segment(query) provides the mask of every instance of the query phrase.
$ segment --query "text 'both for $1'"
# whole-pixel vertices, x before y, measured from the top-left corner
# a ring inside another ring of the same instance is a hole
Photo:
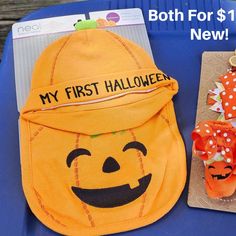
[[[163,22],[165,21],[176,22],[181,21],[179,22],[186,21],[186,20],[190,22],[194,21],[203,22],[209,22],[215,20],[220,22],[221,23],[228,20],[229,21],[235,21],[235,11],[234,9],[227,11],[223,10],[225,9],[220,8],[219,10],[215,12],[211,11],[207,12],[201,11],[199,11],[195,9],[190,9],[186,12],[180,11],[177,9],[166,11],[159,11],[155,9],[150,9],[149,12],[149,21],[159,21]],[[193,40],[211,40],[209,39],[218,40],[228,40],[229,38],[229,31],[227,27],[225,30],[204,30],[204,32],[201,28],[195,29],[197,28],[191,28],[190,31],[190,39]]]

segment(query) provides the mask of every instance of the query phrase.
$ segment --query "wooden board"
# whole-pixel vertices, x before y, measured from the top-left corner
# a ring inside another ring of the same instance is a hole
[[[216,86],[214,82],[219,81],[219,77],[227,72],[228,67],[229,68],[228,60],[235,53],[231,52],[204,52],[202,56],[201,78],[200,81],[196,122],[197,124],[199,121],[208,120],[216,120],[220,113],[214,112],[209,109],[210,105],[206,105],[208,90],[216,88]],[[210,199],[207,195],[205,191],[204,174],[204,166],[203,161],[196,157],[192,157],[191,166],[190,178],[188,200],[188,205],[192,207],[204,208],[208,209],[225,211],[232,212],[236,212],[236,192],[231,197],[220,199]]]

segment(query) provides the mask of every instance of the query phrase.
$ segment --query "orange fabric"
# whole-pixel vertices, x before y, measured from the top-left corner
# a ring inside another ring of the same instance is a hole
[[[220,94],[222,101],[222,106],[224,110],[225,114],[225,118],[226,120],[236,118],[236,77],[236,72],[233,72],[231,71],[226,74],[220,77],[220,79],[225,89],[225,91],[222,91]]]
[[[207,99],[207,103],[206,101],[207,105],[214,105],[216,101],[210,97],[216,95],[211,92],[208,92]]]
[[[115,98],[118,96],[122,96],[133,93],[144,93],[159,88],[163,89],[169,87],[174,90],[176,86],[176,82],[164,74],[160,70],[154,69],[140,69],[121,73],[111,74],[89,78],[82,78],[74,80],[70,80],[59,84],[42,87],[32,90],[25,106],[28,110],[24,110],[21,112],[26,112],[38,110],[52,109],[63,106],[87,104],[95,100],[102,101],[109,98]]]
[[[197,154],[202,160],[208,160],[214,157],[217,152],[221,152],[222,155],[225,161],[229,163],[236,163],[236,151],[235,147],[236,137],[236,131],[230,123],[218,121],[201,121],[192,132],[192,138],[194,142],[193,147],[193,152]]]
[[[20,115],[20,135],[22,176],[24,192],[31,208],[35,215],[47,226],[64,235],[104,235],[134,229],[152,223],[167,213],[173,206],[179,197],[184,187],[186,176],[185,149],[177,126],[172,101],[172,97],[178,92],[178,86],[176,81],[159,70],[145,51],[134,43],[115,34],[104,30],[91,29],[77,32],[61,38],[48,46],[37,61],[34,69],[30,93],[27,102]],[[114,90],[108,93],[105,82],[109,83]]]
[[[193,145],[193,153],[201,159],[205,161],[205,185],[206,191],[209,197],[213,198],[217,198],[228,197],[235,193],[236,185],[236,170],[235,166],[236,162],[236,130],[230,123],[218,121],[201,121],[195,128],[192,133]]]
[[[209,197],[213,198],[217,198],[228,197],[235,193],[236,187],[236,177],[235,172],[233,175],[233,171],[235,171],[235,165],[229,164],[224,161],[219,161],[221,162],[215,162],[206,166],[205,169],[205,176],[206,190]]]

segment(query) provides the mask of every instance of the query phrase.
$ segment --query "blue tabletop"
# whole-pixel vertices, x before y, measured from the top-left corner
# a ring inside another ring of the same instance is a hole
[[[190,169],[191,151],[191,145],[190,134],[194,126],[200,73],[201,55],[203,51],[233,51],[236,47],[236,34],[235,36],[236,23],[227,21],[223,23],[214,20],[210,22],[202,22],[194,21],[190,24],[188,21],[180,22],[148,22],[148,9],[152,8],[161,10],[165,10],[177,8],[185,12],[189,9],[193,9],[215,11],[222,7],[226,9],[236,8],[236,2],[215,0],[159,0],[154,1],[140,0],[91,0],[82,2],[59,5],[41,9],[23,18],[23,21],[70,14],[87,13],[90,11],[139,7],[143,12],[156,64],[164,71],[178,80],[180,88],[179,94],[174,99],[177,118],[180,130],[183,136],[187,151],[188,173]],[[2,186],[0,193],[0,225],[1,235],[14,236],[22,235],[31,236],[52,236],[58,234],[52,231],[42,224],[31,212],[24,197],[21,184],[20,161],[18,135],[18,115],[16,104],[14,77],[14,68],[12,42],[12,34],[10,32],[6,41],[2,61],[0,65],[0,141],[1,157],[0,172],[0,183]],[[189,208],[187,205],[187,198],[188,180],[185,189],[179,200],[173,209],[165,216],[155,223],[143,228],[120,234],[123,235],[163,235],[173,235],[177,236],[190,235],[212,235],[216,236],[220,235],[229,236],[235,235],[235,231],[234,227],[236,218],[234,214],[200,209]],[[191,27],[212,30],[230,28],[230,33],[229,40],[190,41],[189,30]]]

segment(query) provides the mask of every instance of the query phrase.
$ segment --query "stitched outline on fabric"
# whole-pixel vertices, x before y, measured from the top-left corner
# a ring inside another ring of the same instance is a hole
[[[80,199],[83,208],[86,214],[91,225],[91,227],[95,227],[94,219],[93,218],[88,208],[86,203],[85,203],[81,200]],[[78,160],[77,157],[74,161],[74,170],[76,186],[79,187],[80,184],[79,183],[78,165]],[[80,147],[79,146],[80,134],[78,134],[80,133],[76,134],[76,142],[75,147],[76,149]]]
[[[149,99],[152,98],[157,95],[163,92],[165,92],[165,90],[161,90],[154,94],[149,97],[144,98],[137,101],[128,102],[124,104],[122,104],[111,106],[103,107],[98,109],[96,108],[84,110],[87,111],[102,110],[106,109],[115,108],[119,108],[117,107],[121,108],[127,105],[133,104],[137,104],[138,103]],[[78,112],[82,112],[80,111],[58,111],[57,113],[57,109],[59,108],[55,108],[54,113],[55,114],[64,114],[74,112],[74,113]],[[42,110],[37,110],[37,111],[39,114],[42,113],[44,114],[44,111]],[[157,91],[156,89],[155,91]],[[31,110],[30,112],[32,112]]]
[[[54,217],[53,215],[48,212],[48,210],[47,210],[42,202],[42,201],[41,197],[37,191],[33,188],[39,204],[41,208],[45,213],[47,216],[48,216],[54,221],[64,227],[66,227],[66,225],[62,224],[60,221],[55,218]]]
[[[165,108],[166,112],[166,113],[168,117],[168,118],[166,117],[162,114],[160,114],[160,116],[167,124],[170,130],[172,135],[174,138],[175,143],[177,144],[176,146],[178,150],[176,150],[178,154],[181,149],[180,150],[180,146],[181,146],[178,138],[172,127],[171,122],[170,123],[171,116],[170,111],[172,114],[172,111],[170,109],[171,104],[173,106],[173,101],[170,101],[170,102],[166,104],[166,106],[159,112],[162,112]],[[182,138],[179,132],[176,119],[174,113],[174,122],[172,123],[175,123],[177,127],[176,128],[179,138],[181,138],[182,141]],[[186,183],[186,177],[187,173],[185,171],[185,178],[184,182],[185,182],[183,187],[179,195],[180,196],[182,191],[183,191],[184,188]],[[166,203],[168,204],[170,201],[170,200]],[[168,165],[167,163],[166,166]],[[171,108],[173,109],[175,108]],[[183,144],[184,146],[184,143]],[[186,156],[186,153],[185,154]]]
[[[115,41],[118,41],[124,48],[132,58],[135,62],[139,70],[140,68],[141,70],[141,67],[138,61],[132,52],[127,46],[118,36],[114,34],[109,31],[104,31],[106,32],[113,38],[117,40]]]
[[[31,143],[32,141],[40,132],[38,131],[36,135],[32,137],[31,136],[31,132],[30,123],[31,122],[27,121],[28,127],[28,132],[30,137],[29,138],[29,148],[30,162],[31,168],[30,168],[32,188],[34,192],[39,205],[42,211],[48,216],[55,222],[60,225],[64,227],[66,227],[66,225],[65,225],[58,220],[50,213],[48,211],[42,202],[41,197],[37,191],[36,191],[34,187],[34,183],[33,178],[34,180],[33,173],[33,167],[31,147]],[[42,128],[41,131],[43,130]]]
[[[137,154],[140,164],[140,169],[144,178],[145,175],[145,171],[143,162],[142,157],[142,156],[139,150],[135,151],[137,152]],[[145,192],[142,197],[142,203],[139,213],[139,217],[142,217],[144,208],[145,207],[146,199],[146,192]],[[133,139],[133,141],[137,141],[136,137],[132,129],[129,129],[129,131]]]
[[[34,132],[32,136],[30,134],[31,138],[30,136],[30,141],[33,141],[37,136],[44,128],[44,126],[40,126],[37,130],[37,131]]]
[[[67,38],[58,51],[55,57],[52,68],[50,76],[50,85],[54,84],[53,83],[55,69],[58,58],[63,48],[65,47],[72,35],[68,36]]]

